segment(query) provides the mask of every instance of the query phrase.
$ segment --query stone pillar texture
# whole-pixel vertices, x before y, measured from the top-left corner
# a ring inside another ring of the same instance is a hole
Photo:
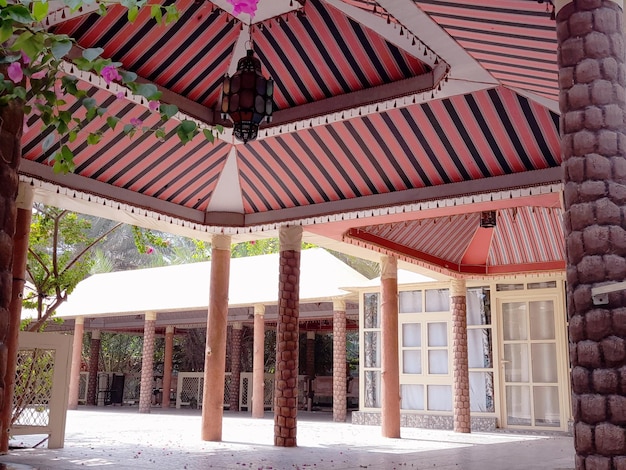
[[[230,411],[239,411],[239,398],[240,384],[241,362],[243,327],[241,322],[235,322],[232,327],[231,346],[231,374],[230,397]]]
[[[453,427],[455,432],[467,433],[471,432],[469,383],[467,329],[466,306],[466,284],[465,280],[451,280],[450,297],[450,305],[452,316],[452,342],[453,364],[453,403],[454,423]]]
[[[394,438],[400,438],[400,400],[399,367],[398,320],[398,295],[397,272],[397,258],[390,256],[383,256],[381,262],[381,390],[381,429],[383,437]]]
[[[265,363],[264,351],[265,345],[265,323],[264,321],[265,305],[254,305],[254,326],[253,349],[253,372],[252,395],[252,417],[257,418],[263,418],[264,414],[264,385]]]
[[[17,209],[16,225],[13,243],[12,291],[9,312],[6,343],[7,349],[7,362],[4,380],[5,384],[3,403],[13,403],[15,384],[19,331],[21,320],[23,291],[25,283],[29,238],[34,193],[33,189],[29,184],[20,182],[16,201]],[[8,406],[1,409],[0,422],[5,423],[0,434],[0,454],[6,454],[9,449],[9,429],[12,418],[13,406]]]
[[[82,361],[82,352],[84,328],[84,317],[77,317],[75,321],[73,341],[72,352],[72,358],[69,387],[68,404],[68,409],[74,410],[78,408],[80,378],[80,372]]]
[[[591,289],[596,286],[623,281],[626,277],[626,150],[625,116],[626,106],[626,79],[623,2],[604,0],[576,0],[559,6],[556,17],[558,48],[562,148],[564,176],[564,221],[567,257],[567,302],[569,325],[573,415],[574,423],[575,465],[578,470],[626,470],[626,307],[626,291],[622,290],[608,295],[608,304],[595,306],[592,300]]]
[[[214,235],[212,239],[211,272],[205,360],[203,399],[202,408],[202,439],[206,441],[222,441],[222,429],[226,356],[227,321],[228,313],[228,296],[230,269],[230,250],[231,240],[230,236],[220,235]]]
[[[347,414],[347,361],[346,338],[346,310],[345,301],[334,300],[333,305],[333,421],[338,422],[345,422]]]
[[[8,350],[10,338],[9,332],[10,316],[10,306],[12,302],[13,293],[20,294],[22,290],[13,289],[13,283],[14,243],[14,236],[16,228],[17,212],[16,200],[18,193],[18,169],[21,156],[21,138],[23,126],[23,102],[14,99],[5,106],[0,107],[0,163],[0,418],[1,442],[6,441],[8,447],[8,428],[10,424],[6,417],[11,415],[12,404],[6,400],[7,393],[6,374],[9,355]],[[6,63],[0,70],[6,77]]]
[[[97,402],[98,375],[100,347],[101,343],[100,334],[100,330],[93,330],[90,343],[90,355],[87,395],[87,405],[95,406]]]
[[[306,355],[305,359],[306,363],[305,371],[306,369],[307,376],[310,381],[314,379],[316,374],[315,373],[315,338],[316,334],[315,331],[307,331],[306,340],[306,349],[305,351]]]
[[[170,325],[166,327],[165,340],[164,362],[163,385],[163,389],[161,405],[162,408],[170,408],[170,392],[172,380],[173,354],[174,332],[174,327]]]
[[[280,227],[279,238],[280,245],[279,266],[279,294],[277,332],[275,388],[274,401],[274,420],[275,424],[274,439],[274,445],[284,447],[295,447],[297,443],[298,365],[299,323],[299,289],[302,230],[301,226]]]
[[[151,409],[151,403],[153,394],[154,376],[154,348],[155,336],[156,312],[146,312],[144,322],[144,329],[142,355],[141,375],[141,379],[139,403],[139,413],[150,413]]]

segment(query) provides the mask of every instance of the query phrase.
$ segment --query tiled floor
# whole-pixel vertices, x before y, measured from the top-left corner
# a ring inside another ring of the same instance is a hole
[[[332,423],[330,413],[301,413],[298,418],[298,448],[280,448],[273,446],[273,415],[269,414],[263,419],[251,419],[246,411],[238,414],[226,412],[223,424],[223,441],[218,443],[200,441],[201,416],[198,410],[167,410],[155,409],[149,414],[139,414],[136,408],[92,408],[68,412],[65,448],[56,450],[24,448],[15,449],[5,456],[0,456],[0,470],[27,470],[23,465],[38,469],[76,469],[80,468],[107,469],[255,469],[363,469],[513,470],[530,469],[569,470],[573,468],[574,455],[572,438],[567,436],[543,436],[507,433],[486,433],[456,434],[452,432],[402,428],[402,439],[387,439],[380,437],[380,427]],[[22,437],[11,443],[26,446],[36,444],[41,438]]]

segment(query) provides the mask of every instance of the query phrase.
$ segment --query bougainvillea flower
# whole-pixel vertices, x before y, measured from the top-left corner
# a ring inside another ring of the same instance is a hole
[[[122,80],[122,78],[115,67],[115,66],[111,65],[107,65],[102,69],[101,74],[102,78],[105,80],[106,84],[110,84],[112,81],[117,80]]]
[[[40,71],[33,73],[31,76],[32,79],[43,79],[46,75],[47,74],[46,70],[40,70]]]
[[[233,7],[233,15],[237,15],[240,13],[245,13],[249,14],[251,18],[255,15],[257,9],[257,5],[259,0],[227,0]]]
[[[142,125],[143,121],[141,119],[135,118],[131,118],[130,122],[132,125],[137,127]]]
[[[21,65],[21,63],[16,61],[10,64],[7,71],[9,79],[16,83],[20,83],[23,79],[23,71]]]
[[[150,100],[148,106],[151,111],[156,111],[158,110],[160,106],[160,102],[155,100],[151,101]]]

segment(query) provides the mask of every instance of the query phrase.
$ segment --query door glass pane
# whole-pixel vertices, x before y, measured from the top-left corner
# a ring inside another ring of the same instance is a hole
[[[530,338],[533,340],[548,340],[555,339],[554,305],[553,301],[529,301],[530,327]]]
[[[406,323],[402,325],[402,347],[421,347],[421,324],[417,323]]]
[[[448,345],[447,338],[447,324],[444,322],[440,322],[436,323],[428,323],[428,346],[443,347]]]
[[[429,358],[429,374],[448,374],[448,350],[430,350],[428,354]]]
[[[494,399],[493,372],[469,372],[470,396],[470,410],[480,412],[495,412]]]
[[[558,386],[539,386],[533,388],[533,392],[535,419],[535,426],[560,427],[560,413],[558,395]]]
[[[554,343],[536,343],[531,345],[532,363],[532,374],[533,382],[553,383],[557,383],[557,369],[556,346]]]
[[[431,289],[425,291],[426,312],[447,312],[450,310],[449,303],[449,289]]]
[[[364,332],[364,345],[365,367],[380,367],[380,332],[370,332]]]
[[[399,313],[418,313],[422,312],[422,293],[421,289],[416,291],[403,291],[399,292]]]
[[[472,288],[467,290],[467,296],[466,300],[467,304],[467,325],[491,325],[490,298],[489,299],[490,292],[488,288],[482,287],[480,288]]]
[[[402,354],[403,360],[403,373],[408,374],[422,374],[421,355],[421,350],[404,350]]]
[[[370,293],[364,295],[364,328],[377,328],[380,326],[379,322],[380,320],[378,312],[379,312],[379,293]]]
[[[427,387],[428,391],[428,409],[435,411],[452,411],[452,393],[451,386],[439,385],[430,385]]]
[[[490,368],[493,366],[492,361],[492,348],[491,329],[467,329],[468,343],[468,364],[470,368]]]
[[[526,302],[510,302],[502,304],[504,340],[524,340],[528,338],[527,325],[527,321]]]
[[[530,387],[526,386],[507,386],[506,389],[507,415],[507,425],[532,426],[530,399]]]
[[[505,378],[505,382],[529,382],[529,377],[528,344],[504,344]]]
[[[401,409],[408,410],[424,410],[424,386],[416,384],[405,384],[401,386]]]

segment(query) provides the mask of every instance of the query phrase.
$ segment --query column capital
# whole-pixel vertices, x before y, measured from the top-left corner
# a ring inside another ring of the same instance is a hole
[[[302,244],[302,234],[303,230],[302,226],[298,225],[294,225],[290,226],[281,226],[279,230],[279,242],[280,250],[283,251],[289,250],[296,251],[300,251]]]
[[[341,311],[345,312],[346,310],[346,302],[344,299],[336,298],[334,299],[333,300],[333,311]]]
[[[226,250],[230,251],[231,243],[231,236],[227,235],[216,234],[212,236],[211,245],[212,243],[212,249],[222,250]]]
[[[263,304],[255,304],[254,307],[254,315],[256,315],[263,316],[265,313],[265,305]]]
[[[99,340],[101,337],[101,331],[98,329],[92,331],[91,338],[93,340]]]
[[[397,257],[392,256],[383,255],[385,256],[381,256],[381,279],[397,279]]]
[[[75,325],[84,325],[84,320],[86,319],[82,316],[80,316],[75,318]]]
[[[175,330],[175,327],[172,325],[167,325],[165,330],[166,334],[173,334]]]
[[[450,282],[450,297],[461,296],[466,296],[466,283],[465,279],[452,279]]]
[[[236,321],[232,323],[232,328],[235,330],[242,330],[243,326],[243,323],[240,321]]]
[[[315,331],[307,331],[307,339],[315,339],[316,333]]]
[[[20,182],[18,188],[18,194],[16,200],[16,205],[18,209],[22,209],[30,211],[32,208],[34,200],[34,188],[29,184],[25,182]]]
[[[148,311],[146,312],[145,313],[145,319],[146,321],[150,320],[155,321],[157,317],[157,313],[153,311]]]

